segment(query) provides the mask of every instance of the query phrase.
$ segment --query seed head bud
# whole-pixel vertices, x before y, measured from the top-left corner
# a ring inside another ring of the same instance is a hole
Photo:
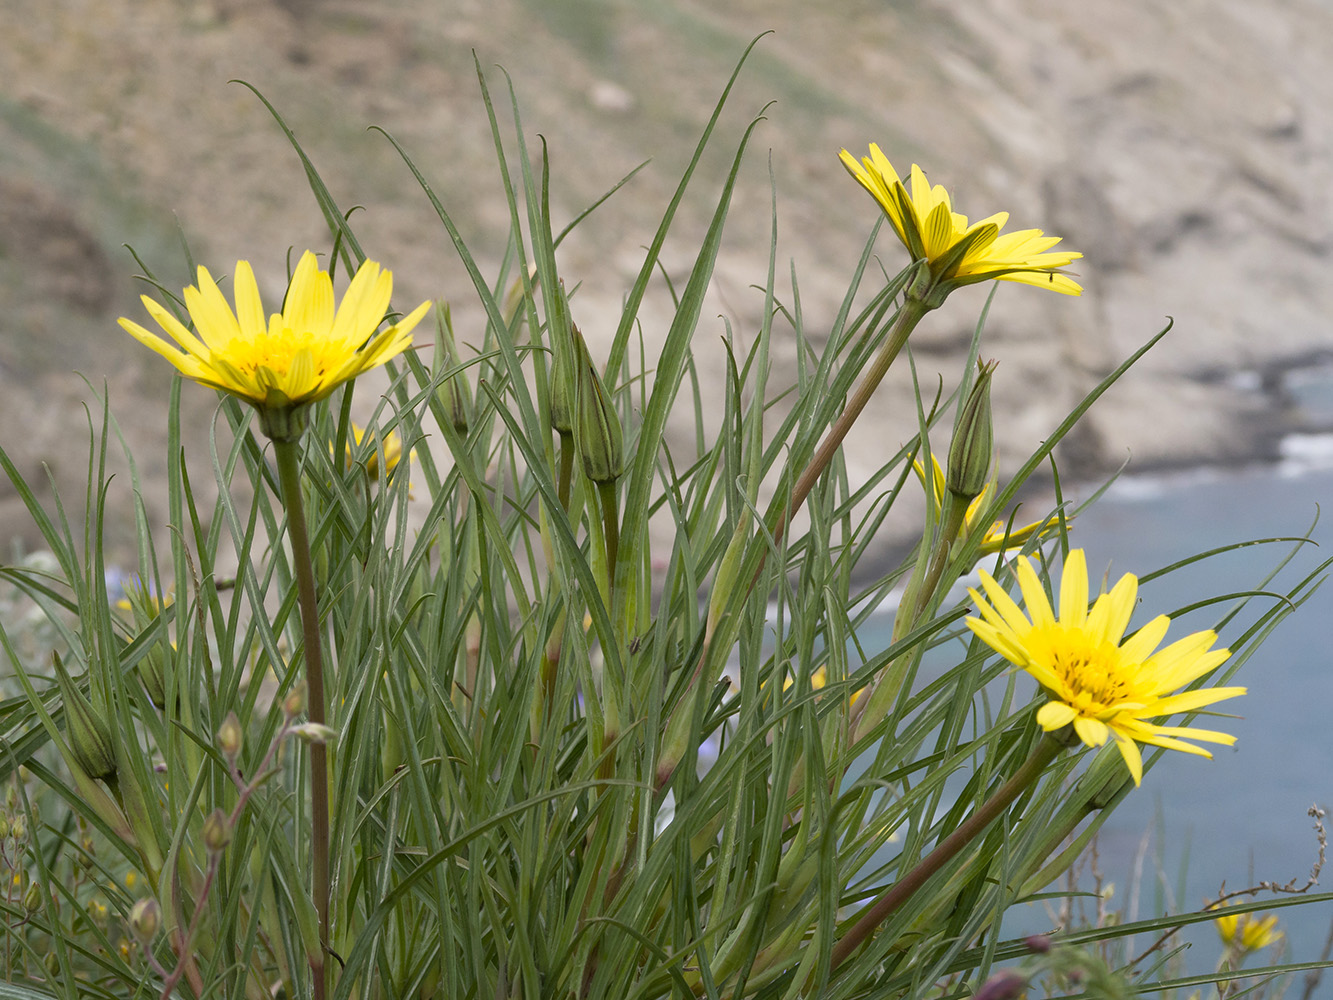
[[[227,817],[221,808],[215,808],[205,820],[203,830],[203,837],[205,845],[210,852],[220,852],[229,844],[232,837],[232,831]]]
[[[989,479],[994,451],[993,429],[990,398],[991,380],[996,362],[980,363],[978,374],[969,394],[955,428],[949,451],[945,485],[951,492],[968,501],[980,495]]]
[[[141,944],[149,945],[159,932],[161,925],[161,909],[156,899],[148,897],[137,900],[131,908],[128,919],[129,927]]]
[[[229,761],[234,762],[241,750],[243,738],[243,731],[234,710],[225,717],[216,735],[216,741],[218,748]]]
[[[593,483],[604,484],[616,481],[624,472],[623,436],[620,422],[606,389],[583,346],[578,371],[577,412],[577,438],[585,474]]]

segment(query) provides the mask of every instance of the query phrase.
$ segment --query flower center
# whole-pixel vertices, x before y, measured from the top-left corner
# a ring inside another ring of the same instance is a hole
[[[252,376],[259,369],[266,369],[280,378],[288,373],[296,356],[303,351],[309,352],[317,376],[329,369],[326,351],[322,350],[328,340],[306,329],[298,330],[276,326],[252,338],[238,338],[230,342],[223,355],[240,371]]]
[[[1061,680],[1064,690],[1060,694],[1077,710],[1094,716],[1111,706],[1133,699],[1136,672],[1126,663],[1118,646],[1092,636],[1080,628],[1057,625],[1035,631],[1029,640],[1029,647],[1034,659],[1043,663]]]

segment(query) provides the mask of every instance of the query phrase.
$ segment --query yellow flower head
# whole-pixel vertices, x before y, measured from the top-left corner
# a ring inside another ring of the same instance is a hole
[[[1081,295],[1081,285],[1059,270],[1083,255],[1072,251],[1048,251],[1061,241],[1034,228],[999,235],[1009,216],[1002,212],[970,225],[966,216],[953,212],[947,189],[939,185],[930,186],[922,169],[913,163],[910,173],[910,191],[877,145],[869,145],[870,156],[858,160],[844,148],[839,157],[848,171],[876,199],[914,260],[927,260],[936,286],[953,287],[993,279],[1022,282],[1070,295]]]
[[[301,409],[330,395],[341,384],[388,361],[411,345],[411,331],[430,306],[425,303],[394,325],[377,332],[388,307],[392,290],[392,273],[367,260],[356,273],[336,310],[331,276],[319,269],[314,252],[306,251],[296,268],[281,313],[273,313],[266,323],[255,277],[248,261],[238,261],[233,283],[236,303],[234,311],[205,267],[198,268],[198,285],[184,289],[184,301],[198,335],[193,334],[166,309],[146,295],[141,298],[151,317],[170,335],[176,346],[127,318],[120,318],[120,325],[142,343],[161,354],[189,378],[240,397],[258,408],[269,436],[293,440],[304,426]]]
[[[1282,932],[1275,930],[1278,920],[1276,915],[1259,918],[1251,913],[1225,913],[1213,922],[1224,945],[1233,952],[1247,953],[1257,951],[1275,943],[1283,936]]]
[[[996,520],[986,528],[978,552],[978,558],[1022,547],[1032,536],[1058,523],[1050,518],[1007,530],[1005,522]],[[965,516],[965,524],[962,534],[965,539],[979,528],[979,514],[989,506],[997,482],[993,477],[983,488],[981,493],[969,504]],[[932,453],[933,477],[932,501],[936,518],[940,518],[946,486],[945,471]],[[913,468],[922,484],[926,486],[926,478],[922,462],[913,460]],[[1066,515],[1066,523],[1073,520],[1072,515]]]
[[[1061,579],[1058,619],[1030,559],[1019,557],[1016,574],[1031,620],[987,572],[979,573],[986,597],[969,590],[982,617],[967,619],[967,624],[981,639],[1013,663],[1031,673],[1051,698],[1037,713],[1037,722],[1048,732],[1072,724],[1076,735],[1088,746],[1101,746],[1112,734],[1137,786],[1142,778],[1142,763],[1138,742],[1210,757],[1209,752],[1184,741],[1179,737],[1231,745],[1235,738],[1227,734],[1191,727],[1160,726],[1147,720],[1197,709],[1246,692],[1244,687],[1200,689],[1170,694],[1219,666],[1230,655],[1227,649],[1211,650],[1217,636],[1211,631],[1200,631],[1157,650],[1167,631],[1170,618],[1161,614],[1122,642],[1137,597],[1137,577],[1126,573],[1110,592],[1100,595],[1089,611],[1086,562],[1082,549],[1069,552]]]

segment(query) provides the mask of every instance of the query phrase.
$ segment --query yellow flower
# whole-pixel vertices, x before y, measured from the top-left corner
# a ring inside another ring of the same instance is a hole
[[[1270,915],[1261,919],[1250,913],[1227,913],[1217,918],[1214,922],[1220,937],[1226,947],[1230,950],[1245,953],[1257,951],[1275,943],[1283,936],[1281,932],[1275,930],[1278,920],[1277,915]]]
[[[386,476],[391,476],[401,460],[402,452],[402,443],[400,435],[395,431],[390,431],[382,440]],[[351,430],[354,441],[347,442],[345,461],[349,469],[353,460],[354,444],[358,451],[366,440],[367,430],[352,422]],[[366,472],[371,480],[377,480],[379,476],[379,449],[376,448],[369,453],[365,463]],[[379,436],[372,430],[369,434],[369,443],[373,446]]]
[[[378,331],[392,296],[392,273],[367,260],[353,278],[336,311],[331,276],[319,269],[314,252],[306,251],[294,272],[282,312],[273,314],[266,323],[255,277],[248,261],[238,261],[233,283],[236,305],[234,312],[206,268],[198,268],[198,285],[184,289],[184,301],[198,335],[193,334],[165,308],[147,296],[141,297],[147,311],[175,342],[176,346],[125,317],[119,324],[142,343],[161,354],[189,378],[240,397],[259,409],[266,434],[280,440],[295,440],[304,426],[304,406],[328,397],[340,384],[388,361],[411,345],[411,331],[430,306],[426,302],[396,324]]]
[[[995,521],[985,530],[978,553],[978,557],[1022,547],[1033,535],[1057,523],[1050,518],[1006,531],[1006,524],[1002,521]],[[981,493],[969,504],[965,516],[964,537],[971,535],[978,525],[978,516],[989,504],[997,482],[993,477],[983,488]],[[933,491],[932,500],[936,519],[941,515],[943,498],[946,488],[945,471],[932,453],[933,475]],[[913,468],[924,487],[926,483],[925,473],[921,462],[913,461]],[[1066,523],[1073,520],[1071,515],[1066,517]]]
[[[1231,745],[1235,738],[1227,734],[1191,727],[1163,727],[1147,720],[1197,709],[1246,692],[1244,687],[1201,689],[1169,694],[1216,668],[1230,655],[1227,649],[1210,650],[1217,637],[1213,631],[1199,631],[1154,652],[1168,630],[1169,618],[1161,614],[1121,643],[1137,598],[1137,577],[1126,573],[1110,592],[1100,595],[1089,611],[1086,562],[1082,549],[1069,552],[1062,576],[1057,620],[1031,559],[1020,557],[1016,572],[1031,621],[988,573],[979,574],[988,602],[974,590],[969,590],[982,618],[967,618],[967,624],[983,641],[1034,676],[1051,698],[1037,713],[1037,722],[1048,732],[1072,724],[1076,735],[1088,746],[1100,746],[1112,734],[1137,786],[1143,774],[1138,742],[1211,757],[1207,751],[1183,741],[1180,737]]]
[[[913,163],[910,173],[910,192],[878,145],[870,144],[870,156],[858,160],[844,148],[839,157],[849,172],[876,199],[914,260],[927,259],[935,285],[947,288],[993,279],[1022,282],[1070,295],[1081,295],[1081,285],[1059,270],[1082,256],[1079,252],[1049,250],[1061,241],[1034,228],[999,235],[1009,216],[1002,212],[970,225],[966,216],[953,212],[948,192],[940,185],[931,186],[921,168]]]

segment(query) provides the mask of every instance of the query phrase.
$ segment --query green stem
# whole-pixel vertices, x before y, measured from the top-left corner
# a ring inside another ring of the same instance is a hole
[[[845,408],[831,427],[794,486],[787,510],[780,515],[773,530],[775,542],[781,538],[785,529],[832,460],[849,430],[861,413],[915,327],[932,306],[922,300],[908,297],[898,313],[886,342],[849,397]]]
[[[900,906],[910,898],[935,874],[987,828],[1022,792],[1034,782],[1065,746],[1056,735],[1046,733],[1026,762],[971,816],[961,824],[930,853],[868,908],[835,945],[832,952],[831,968],[835,969],[846,959]]]
[[[309,721],[322,725],[326,723],[323,659],[314,576],[300,483],[300,439],[293,441],[274,440],[275,449],[296,573],[302,620]],[[323,1000],[326,994],[325,950],[329,945],[330,878],[329,873],[329,789],[326,746],[317,742],[309,746],[311,778],[312,887],[319,928],[319,951],[308,956],[313,979],[315,1000]]]
[[[936,593],[954,543],[965,523],[969,500],[946,491],[939,522],[936,527],[936,539],[928,559],[919,556],[894,620],[891,642],[896,642],[915,628],[938,607],[943,594]],[[920,644],[892,660],[880,674],[872,689],[860,698],[851,711],[850,744],[855,745],[861,730],[863,719],[869,719],[872,725],[881,720],[896,697],[911,663],[923,653],[924,645]]]
[[[611,607],[616,574],[619,540],[618,500],[616,490],[616,484],[614,480],[597,484],[602,508],[607,570],[607,608]]]
[[[772,528],[773,544],[780,543],[785,530],[831,461],[852,426],[881,382],[917,324],[934,306],[923,299],[909,296],[898,313],[885,343],[849,397],[846,407],[829,429],[824,439],[796,482],[786,509],[780,510]],[[678,760],[665,759],[659,765],[656,777],[656,789],[659,793],[670,780]],[[703,672],[708,653],[707,643],[690,680],[691,691],[696,686]],[[766,549],[749,582],[750,591],[756,586],[766,561]],[[689,702],[682,701],[675,711]]]

